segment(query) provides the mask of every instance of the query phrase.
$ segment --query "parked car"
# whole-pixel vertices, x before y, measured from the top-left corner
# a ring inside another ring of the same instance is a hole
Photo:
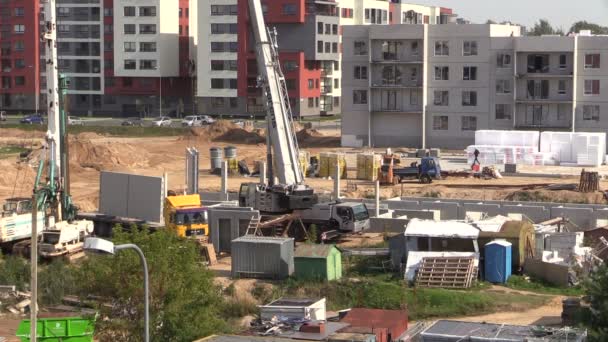
[[[189,127],[200,126],[202,122],[201,121],[201,117],[199,116],[192,115],[190,116],[186,116],[182,121],[182,126],[187,127]]]
[[[143,127],[144,125],[144,121],[142,118],[138,117],[132,117],[124,120],[121,124],[123,126],[136,126]]]
[[[216,120],[210,116],[208,115],[201,115],[200,117],[202,125],[209,125],[215,123]]]
[[[7,119],[6,112],[4,111],[0,111],[0,121],[6,121]]]
[[[232,120],[231,122],[236,125],[242,128],[245,126],[245,121],[241,119],[234,119],[236,120]]]
[[[165,116],[161,116],[153,120],[153,125],[159,127],[166,127],[171,126],[172,122],[172,121],[169,117]]]
[[[38,115],[29,115],[20,120],[20,123],[25,124],[40,124],[40,125],[44,124],[44,120],[42,116]]]
[[[84,121],[79,117],[73,116],[68,116],[67,120],[67,124],[70,125],[78,125],[82,126],[84,125]]]

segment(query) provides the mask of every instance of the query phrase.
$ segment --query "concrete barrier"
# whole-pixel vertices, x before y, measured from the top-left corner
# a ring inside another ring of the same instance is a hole
[[[565,287],[569,286],[569,267],[567,266],[549,263],[534,259],[526,259],[524,266],[524,273],[529,275],[546,281],[550,283],[558,286]]]

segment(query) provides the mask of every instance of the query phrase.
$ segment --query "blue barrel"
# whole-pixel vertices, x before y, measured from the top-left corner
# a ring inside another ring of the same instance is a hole
[[[226,146],[224,149],[224,157],[227,159],[233,159],[237,157],[237,148],[233,146]]]
[[[210,151],[210,168],[212,172],[218,169],[221,169],[222,161],[222,148],[216,147],[211,147],[209,151]]]

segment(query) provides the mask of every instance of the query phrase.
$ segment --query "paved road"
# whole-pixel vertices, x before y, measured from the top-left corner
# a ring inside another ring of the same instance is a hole
[[[84,126],[103,126],[107,127],[116,126],[120,126],[124,120],[123,118],[91,118],[82,118]],[[302,122],[310,122],[313,128],[319,130],[340,130],[340,119],[330,121],[326,120],[309,120]],[[9,124],[18,124],[22,117],[9,116],[6,121],[0,122],[0,128],[2,123]],[[171,127],[181,127],[181,119],[173,119]],[[254,125],[257,128],[265,128],[266,125],[264,121],[255,121]],[[153,117],[149,119],[145,119],[145,126],[152,126]]]

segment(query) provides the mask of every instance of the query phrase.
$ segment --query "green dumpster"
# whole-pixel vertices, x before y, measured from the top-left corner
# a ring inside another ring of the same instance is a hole
[[[37,320],[37,340],[45,342],[92,342],[94,331],[94,319],[90,319],[79,317],[71,317],[67,318],[41,318]],[[22,320],[17,330],[16,336],[20,338],[21,342],[30,342],[30,320]]]

